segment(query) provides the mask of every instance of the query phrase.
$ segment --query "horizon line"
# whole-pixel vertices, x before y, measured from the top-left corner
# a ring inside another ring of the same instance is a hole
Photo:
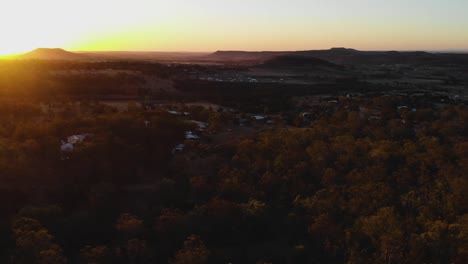
[[[178,50],[79,50],[59,48],[57,49],[62,49],[66,51],[73,52],[123,52],[148,52],[171,53],[203,53],[226,52],[288,52],[311,51],[324,51],[334,49],[344,49],[360,51],[381,52],[389,52],[393,51],[402,52],[464,52],[462,53],[468,52],[468,48],[458,48],[436,49],[360,49],[344,47],[331,47],[329,48],[303,49],[279,50],[261,50],[239,49],[222,49],[202,51]],[[55,49],[53,48],[43,48],[46,49]],[[29,51],[30,52],[36,50],[36,49]]]
[[[322,49],[318,49],[276,50],[255,50],[227,49],[222,49],[206,51],[197,51],[177,50],[173,51],[163,50],[80,50],[68,49],[57,47],[41,47],[24,52],[10,54],[0,55],[0,59],[19,56],[41,49],[60,49],[68,52],[77,53],[90,53],[111,52],[134,53],[205,53],[228,52],[279,52],[277,53],[286,52],[316,51],[324,51],[334,49],[343,49],[360,51],[367,52],[415,52],[441,53],[445,53],[464,54],[468,53],[468,48],[460,48],[438,49],[410,49],[406,50],[402,49],[359,49],[343,47],[334,47]]]

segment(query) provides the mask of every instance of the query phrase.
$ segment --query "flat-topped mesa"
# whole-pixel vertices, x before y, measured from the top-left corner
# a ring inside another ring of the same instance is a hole
[[[37,49],[19,56],[18,58],[21,59],[28,59],[49,60],[75,60],[86,59],[87,55],[70,52],[60,48],[37,48]]]

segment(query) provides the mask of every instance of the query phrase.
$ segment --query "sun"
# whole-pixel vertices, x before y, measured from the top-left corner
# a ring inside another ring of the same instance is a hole
[[[45,41],[37,40],[33,38],[30,38],[26,36],[20,37],[19,36],[13,39],[5,40],[0,41],[0,57],[5,57],[25,53],[33,50],[37,48],[48,47],[59,47],[61,41]]]
[[[36,48],[37,47],[25,45],[20,45],[20,43],[16,45],[1,45],[0,43],[0,57],[7,57],[16,55],[30,51]]]
[[[8,0],[0,2],[0,56],[23,53],[39,48],[47,47],[51,47],[69,48],[73,43],[86,37],[87,34],[96,30],[99,21],[104,19],[97,15],[91,16],[87,10],[95,10],[87,5],[81,5],[70,7],[69,1],[51,0],[34,1],[28,0]]]
[[[24,33],[19,31],[15,33],[13,28],[9,28],[4,25],[0,26],[2,30],[1,31],[2,37],[0,43],[0,56],[4,56],[26,52],[35,48],[35,44],[32,39],[28,39],[27,35],[23,34]]]
[[[0,56],[3,56],[28,52],[36,48],[54,44],[60,35],[54,27],[50,27],[52,20],[48,19],[46,15],[42,15],[34,5],[29,8],[25,8],[23,7],[30,3],[21,0],[17,1],[8,1],[0,3]],[[58,37],[51,38],[54,34]]]

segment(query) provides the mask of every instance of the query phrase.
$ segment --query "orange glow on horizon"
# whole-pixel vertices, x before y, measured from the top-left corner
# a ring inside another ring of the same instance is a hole
[[[39,47],[57,47],[72,51],[200,51],[207,52],[219,50],[293,50],[326,49],[332,47],[346,47],[364,50],[423,50],[468,49],[468,17],[463,13],[468,5],[466,1],[454,0],[449,3],[437,0],[425,0],[423,4],[397,0],[388,3],[380,1],[354,0],[345,1],[303,0],[260,0],[253,2],[245,0],[229,1],[200,0],[195,3],[179,0],[166,1],[158,0],[82,0],[78,1],[48,0],[3,0],[0,4],[0,30],[2,38],[0,42],[0,56],[27,52]]]

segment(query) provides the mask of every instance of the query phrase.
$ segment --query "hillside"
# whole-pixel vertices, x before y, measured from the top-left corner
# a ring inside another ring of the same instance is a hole
[[[215,61],[256,61],[262,63],[278,56],[289,55],[294,55],[317,58],[337,64],[348,65],[352,64],[357,65],[403,64],[424,65],[468,65],[468,54],[442,53],[433,53],[418,51],[405,52],[397,51],[361,51],[353,49],[343,48],[334,48],[326,50],[313,50],[282,52],[269,52],[225,51],[218,51],[206,57]]]
[[[334,48],[327,50],[321,50],[299,51],[294,53],[304,56],[314,57],[326,60],[334,63],[343,64],[422,64],[434,62],[439,62],[441,58],[438,55],[426,52],[410,52],[388,51],[361,51],[352,49],[340,48]]]
[[[297,68],[306,69],[329,68],[338,69],[343,67],[325,60],[312,57],[304,56],[293,54],[285,55],[276,57],[267,61],[259,67],[268,68],[279,68],[292,69]]]
[[[58,48],[39,48],[32,51],[19,56],[18,55],[18,59],[25,59],[52,60],[79,60],[90,59],[89,55],[83,54],[79,54],[71,52]]]

